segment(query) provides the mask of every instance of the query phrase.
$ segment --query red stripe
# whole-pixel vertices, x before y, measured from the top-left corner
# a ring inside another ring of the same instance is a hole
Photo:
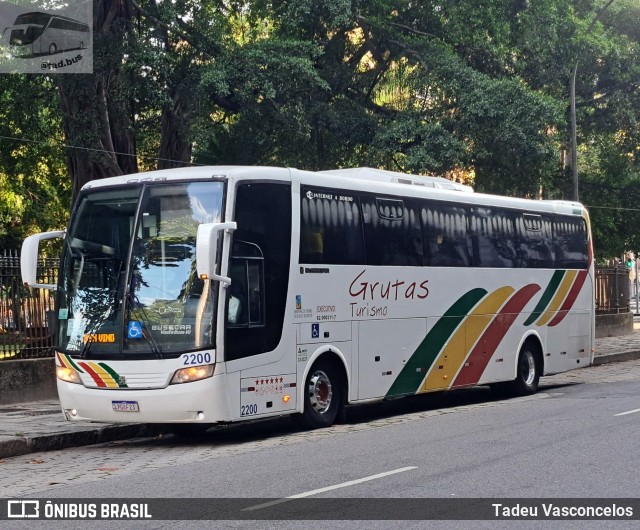
[[[92,378],[99,388],[100,387],[106,387],[106,384],[102,379],[90,366],[83,362],[79,362],[78,365],[85,369],[87,372]]]
[[[578,274],[567,296],[560,309],[553,319],[549,322],[548,326],[551,327],[557,325],[564,319],[576,300],[578,295],[581,290],[586,278],[588,274],[588,270],[581,270]]]
[[[483,334],[470,354],[455,380],[452,386],[473,385],[477,383],[498,346],[511,326],[529,301],[542,288],[536,284],[529,284],[514,294],[492,321]]]
[[[64,361],[63,358],[59,352],[56,352],[56,356],[59,362],[59,365],[62,367],[68,367]]]

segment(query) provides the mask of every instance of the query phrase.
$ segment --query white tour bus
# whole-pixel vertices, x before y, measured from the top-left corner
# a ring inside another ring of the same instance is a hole
[[[294,413],[310,427],[330,426],[347,405],[478,385],[497,385],[519,395],[536,392],[540,376],[591,365],[594,334],[594,274],[589,223],[586,210],[576,202],[527,200],[474,193],[471,189],[440,178],[412,176],[366,168],[318,172],[266,167],[197,167],[152,172],[93,181],[83,187],[66,230],[32,235],[23,242],[22,279],[29,286],[57,289],[55,362],[62,410],[67,419],[204,425]],[[35,271],[40,240],[65,238],[58,285],[38,284]]]
[[[16,56],[26,56],[48,54],[53,54],[64,51],[78,49],[83,49],[89,46],[90,28],[86,23],[80,22],[67,17],[41,12],[31,12],[19,15],[10,29],[9,44],[16,53]]]

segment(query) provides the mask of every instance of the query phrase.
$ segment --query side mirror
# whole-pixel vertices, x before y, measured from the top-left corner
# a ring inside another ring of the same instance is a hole
[[[205,280],[207,279],[216,280],[229,284],[231,283],[230,278],[221,276],[216,274],[217,264],[218,234],[226,230],[235,230],[238,224],[232,221],[227,223],[209,223],[199,225],[197,230],[196,245],[196,266],[198,277]]]
[[[56,290],[57,286],[54,284],[37,284],[37,264],[39,252],[39,245],[40,241],[57,238],[63,238],[65,235],[65,231],[52,231],[43,233],[35,234],[26,238],[22,244],[20,261],[21,269],[21,273],[23,284],[28,287],[49,289],[50,290]]]

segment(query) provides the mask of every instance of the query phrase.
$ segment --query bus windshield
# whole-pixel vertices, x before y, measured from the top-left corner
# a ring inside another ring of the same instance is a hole
[[[10,37],[10,44],[16,46],[27,45],[31,44],[42,35],[45,26],[29,25],[18,27],[14,27],[11,32]]]
[[[51,17],[51,15],[44,13],[27,13],[18,16],[15,21],[10,36],[10,44],[19,46],[31,44],[41,36]]]
[[[223,184],[219,182],[191,182],[104,191],[92,191],[81,196],[67,235],[60,282],[58,349],[71,354],[116,355],[138,357],[142,355],[169,356],[191,350],[213,347],[214,339],[213,311],[215,299],[210,283],[196,278],[195,245],[197,226],[202,223],[219,222],[223,195]]]

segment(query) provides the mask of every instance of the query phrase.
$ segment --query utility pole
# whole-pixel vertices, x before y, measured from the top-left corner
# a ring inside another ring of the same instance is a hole
[[[577,129],[576,106],[576,83],[578,64],[577,60],[572,73],[570,84],[570,112],[571,144],[571,158],[573,189],[573,200],[579,201],[579,183],[577,163]],[[589,34],[602,15],[615,0],[608,0],[608,2],[600,9],[587,29],[586,33]]]
[[[573,186],[573,200],[577,202],[579,201],[579,186],[577,162],[577,130],[576,107],[576,81],[578,64],[576,61],[572,74],[570,88],[570,117],[571,139],[571,162]]]

